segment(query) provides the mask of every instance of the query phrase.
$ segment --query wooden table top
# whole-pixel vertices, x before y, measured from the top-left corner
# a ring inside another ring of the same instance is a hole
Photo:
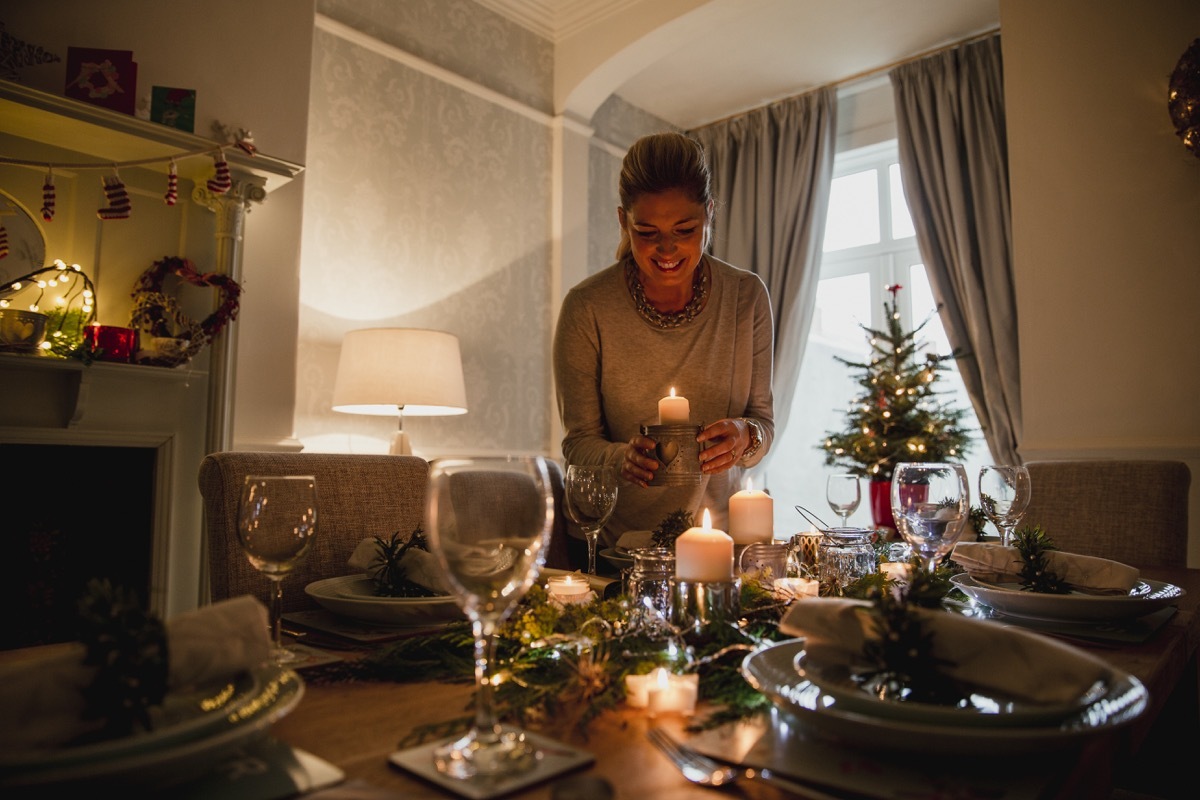
[[[347,779],[408,797],[446,798],[450,794],[390,764],[388,758],[416,727],[463,716],[471,709],[472,686],[459,684],[367,682],[329,682],[316,679],[308,684],[301,704],[271,729],[275,737],[327,760],[346,772]],[[1136,722],[1112,735],[1099,736],[1081,754],[1046,787],[1046,797],[1107,796],[1113,771],[1142,744],[1173,691],[1185,681],[1197,681],[1196,652],[1200,637],[1200,569],[1158,568],[1143,570],[1143,577],[1174,583],[1187,591],[1176,614],[1148,641],[1124,646],[1075,644],[1139,678],[1150,692],[1150,707]],[[561,738],[596,755],[594,764],[574,774],[604,778],[622,798],[711,798],[712,791],[689,784],[649,743],[645,735],[650,725],[663,725],[686,741],[682,720],[669,715],[653,721],[641,710],[623,708],[603,713],[584,730],[572,730]],[[509,796],[522,799],[553,798],[554,780]],[[784,796],[775,789],[748,785],[745,796],[767,798]],[[732,744],[742,732],[729,730],[723,732]]]

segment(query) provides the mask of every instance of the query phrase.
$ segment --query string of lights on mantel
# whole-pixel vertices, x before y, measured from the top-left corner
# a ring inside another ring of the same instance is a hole
[[[40,212],[44,222],[52,222],[55,216],[56,194],[54,184],[54,170],[110,170],[112,174],[102,176],[106,205],[96,211],[97,217],[102,220],[128,219],[131,212],[131,203],[128,192],[119,174],[120,169],[160,163],[168,163],[167,185],[163,198],[164,205],[173,206],[178,202],[178,182],[177,161],[194,157],[208,156],[213,159],[214,175],[206,183],[208,191],[215,195],[223,195],[232,188],[232,179],[225,152],[229,147],[235,147],[254,157],[257,151],[249,131],[239,130],[238,136],[232,145],[225,144],[206,147],[194,150],[183,150],[172,155],[121,161],[53,162],[12,158],[0,155],[0,164],[47,168]],[[9,251],[7,230],[0,223],[0,259],[6,257]]]

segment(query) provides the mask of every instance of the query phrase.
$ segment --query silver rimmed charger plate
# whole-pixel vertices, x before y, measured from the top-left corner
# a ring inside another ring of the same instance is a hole
[[[778,642],[746,656],[740,670],[749,684],[772,700],[775,705],[817,736],[859,747],[876,747],[884,750],[970,756],[1035,754],[1078,748],[1086,739],[1132,722],[1145,708],[1149,695],[1141,682],[1131,675],[1115,670],[1106,692],[1077,712],[1053,724],[1020,726],[955,725],[862,713],[839,707],[837,700],[816,684],[798,675],[793,663],[804,647],[803,638]]]
[[[34,754],[10,752],[0,755],[0,788],[40,787],[73,784],[136,788],[140,790],[160,789],[196,777],[225,755],[266,733],[271,725],[292,710],[304,694],[304,683],[295,671],[277,666],[267,666],[241,674],[227,681],[217,681],[183,692],[173,692],[153,715],[157,718],[154,730],[86,745],[59,748]]]
[[[465,618],[455,598],[451,596],[417,598],[383,597],[375,595],[373,582],[362,574],[318,580],[305,586],[305,592],[323,607],[335,614],[362,621],[391,626],[428,626]]]
[[[1097,595],[1077,593],[1062,595],[1023,591],[1019,584],[991,584],[979,582],[964,573],[951,577],[953,584],[974,600],[1004,614],[1037,620],[1057,622],[1113,621],[1137,618],[1178,602],[1186,594],[1185,590],[1172,584],[1143,579],[1126,595]]]

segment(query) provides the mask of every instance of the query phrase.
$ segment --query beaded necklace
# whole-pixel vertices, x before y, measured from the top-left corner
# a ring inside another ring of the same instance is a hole
[[[690,322],[702,311],[709,289],[709,274],[706,261],[702,261],[693,278],[692,297],[683,309],[675,312],[662,312],[654,308],[647,299],[636,264],[630,258],[625,265],[625,274],[627,285],[637,310],[646,321],[657,327],[665,329],[675,328]]]

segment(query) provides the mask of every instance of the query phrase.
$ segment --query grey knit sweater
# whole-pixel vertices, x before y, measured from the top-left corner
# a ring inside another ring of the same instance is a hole
[[[580,282],[564,298],[554,342],[554,367],[558,407],[565,433],[562,448],[566,464],[609,464],[620,470],[626,445],[643,424],[657,424],[658,401],[672,389],[689,400],[692,422],[701,426],[724,418],[751,417],[763,424],[764,444],[746,466],[756,465],[770,448],[774,432],[772,387],[773,327],[769,296],[759,276],[706,255],[711,271],[710,293],[703,311],[692,321],[674,329],[660,329],[639,315],[625,282],[623,264],[619,262]],[[703,477],[698,485],[644,487],[621,482],[617,508],[601,536],[601,546],[612,546],[623,531],[654,529],[668,513],[681,509],[693,512],[698,526],[704,509],[711,511],[713,528],[727,530],[728,496],[741,489],[742,467]]]

